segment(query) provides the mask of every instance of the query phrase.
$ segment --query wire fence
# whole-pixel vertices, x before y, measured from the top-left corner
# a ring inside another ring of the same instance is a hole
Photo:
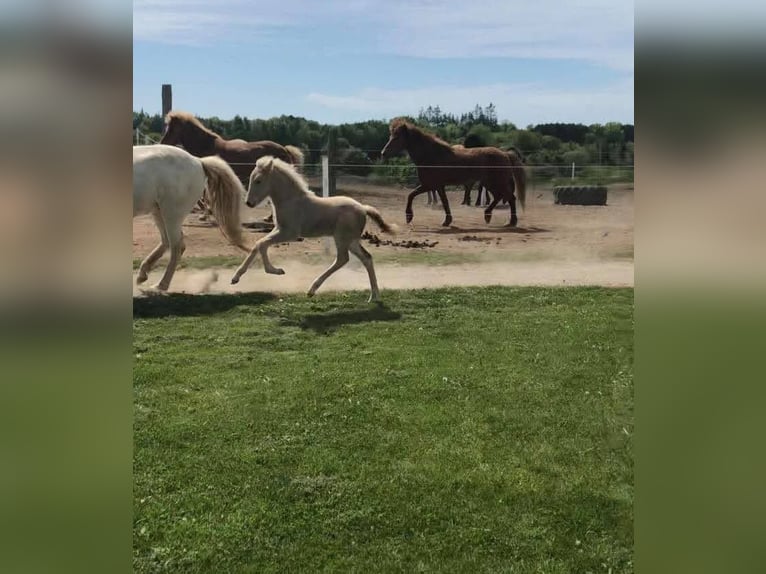
[[[634,178],[634,164],[608,164],[600,162],[583,164],[565,163],[545,163],[537,164],[524,162],[524,169],[527,175],[527,183],[533,189],[541,185],[588,184],[632,183]],[[367,162],[335,162],[328,164],[334,178],[350,176],[361,178],[370,183],[387,185],[396,184],[403,186],[413,186],[418,184],[418,169],[461,170],[483,170],[508,169],[508,166],[487,165],[489,166],[425,165],[417,166],[410,162],[398,159],[390,163],[371,159]],[[300,166],[306,177],[317,177],[322,175],[322,162],[308,161]],[[158,140],[134,128],[134,145],[148,145],[159,144]],[[317,155],[326,153],[326,149],[301,148],[304,154],[316,159]],[[233,166],[252,166],[251,162],[228,162]],[[381,150],[358,150],[379,155]]]

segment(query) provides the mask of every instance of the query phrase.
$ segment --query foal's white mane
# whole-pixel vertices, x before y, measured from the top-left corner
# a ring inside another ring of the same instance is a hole
[[[256,165],[260,170],[264,169],[267,163],[272,162],[272,170],[278,170],[281,175],[286,178],[298,189],[307,194],[314,195],[310,188],[308,183],[305,179],[295,168],[295,166],[273,156],[265,156],[260,158],[256,161]]]

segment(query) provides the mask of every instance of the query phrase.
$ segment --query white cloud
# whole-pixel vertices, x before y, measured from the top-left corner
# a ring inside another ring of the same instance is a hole
[[[480,4],[463,0],[388,0],[384,3],[367,0],[292,0],[288,2],[233,0],[134,0],[134,38],[168,42],[246,41],[247,37],[235,33],[244,29],[249,33],[286,28],[327,29],[326,46],[339,44],[348,51],[374,52],[424,58],[510,57],[540,59],[574,59],[587,61],[626,71],[633,70],[633,3],[613,0],[584,0],[566,3],[553,0],[514,1],[506,0],[483,0]],[[365,45],[344,44],[345,31],[363,32]]]
[[[396,115],[416,115],[421,108],[438,105],[443,112],[459,114],[472,109],[477,103],[484,105],[490,102],[494,103],[501,119],[506,119],[521,127],[531,124],[560,121],[564,122],[603,123],[609,121],[633,122],[633,79],[629,78],[604,87],[574,89],[553,89],[530,84],[515,84],[501,83],[481,86],[465,85],[449,85],[407,89],[393,89],[367,88],[350,95],[338,95],[314,92],[305,96],[308,102],[333,110],[341,110],[350,115],[356,112],[362,117],[392,117]]]
[[[633,70],[633,2],[615,2],[611,0],[589,0],[567,3],[548,0],[537,0],[530,2],[510,2],[506,0],[486,0],[479,4],[456,0],[434,2],[427,0],[405,0],[390,12],[390,33],[382,38],[381,49],[395,54],[425,57],[506,57],[548,59],[576,59],[590,61],[622,70]]]

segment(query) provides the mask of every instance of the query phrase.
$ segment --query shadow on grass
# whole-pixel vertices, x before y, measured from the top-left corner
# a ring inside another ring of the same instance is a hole
[[[341,310],[324,313],[309,314],[298,318],[282,318],[280,325],[285,326],[297,326],[303,329],[313,330],[317,333],[330,333],[340,326],[345,325],[376,321],[396,321],[401,319],[401,313],[391,310],[383,304],[364,309]]]
[[[133,298],[133,318],[155,318],[177,316],[194,316],[211,315],[227,311],[235,307],[243,305],[255,306],[270,302],[278,297],[270,293],[251,292],[238,294],[195,294],[174,293]]]

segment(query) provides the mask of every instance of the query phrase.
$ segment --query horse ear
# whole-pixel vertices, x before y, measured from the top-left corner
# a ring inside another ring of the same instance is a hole
[[[265,161],[263,172],[268,173],[272,170],[273,166],[273,157],[269,157],[269,158],[266,163]]]

